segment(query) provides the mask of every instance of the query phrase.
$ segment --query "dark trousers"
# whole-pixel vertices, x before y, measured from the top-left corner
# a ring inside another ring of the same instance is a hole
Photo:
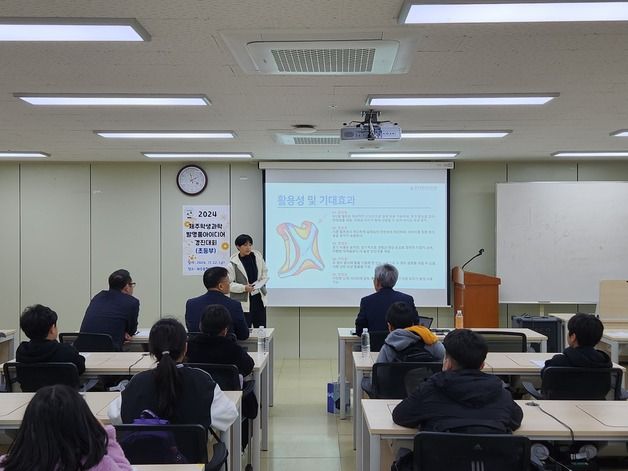
[[[256,328],[262,326],[267,327],[266,320],[266,309],[262,301],[261,294],[257,294],[257,295],[249,297],[249,312],[245,312],[245,318],[248,325],[250,328],[252,326]]]

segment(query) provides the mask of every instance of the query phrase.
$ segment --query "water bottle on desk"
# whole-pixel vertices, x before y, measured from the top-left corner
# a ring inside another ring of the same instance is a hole
[[[370,355],[370,336],[367,328],[364,328],[362,333],[361,336],[361,347],[362,357],[367,359]]]
[[[263,326],[259,326],[257,330],[257,349],[258,353],[264,353],[266,350],[266,336],[265,327]]]
[[[462,310],[457,310],[455,316],[455,328],[458,329],[463,329],[464,327],[464,319]]]

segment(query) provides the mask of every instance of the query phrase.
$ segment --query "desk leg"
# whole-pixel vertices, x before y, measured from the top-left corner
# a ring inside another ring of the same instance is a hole
[[[381,458],[380,459],[381,445],[380,435],[376,434],[368,434],[369,442],[369,453],[368,468],[365,468],[371,471],[379,471]],[[363,464],[366,466],[366,463]]]
[[[242,427],[241,402],[238,408],[238,416],[235,422],[230,429],[231,440],[230,438],[231,447],[229,450],[231,466],[232,471],[241,471],[242,443]]]
[[[268,436],[269,414],[269,376],[268,365],[262,372],[261,377],[262,384],[261,386],[262,394],[261,407],[262,405],[261,416],[262,435],[261,438],[261,450],[268,451]]]
[[[354,408],[353,413],[354,414],[353,421],[353,439],[354,451],[356,448],[357,444],[360,439],[362,416],[361,400],[362,394],[361,385],[364,374],[364,370],[359,370],[354,366],[354,376],[353,399]]]
[[[368,438],[369,436],[368,431],[368,427],[364,418],[359,425],[361,432],[359,435],[359,440],[357,444],[356,459],[356,471],[369,471],[368,467],[369,463],[369,447]],[[361,409],[361,402],[359,406]]]
[[[269,339],[269,357],[268,364],[267,369],[268,367],[269,385],[269,406],[272,407],[274,402],[274,338]]]
[[[248,446],[251,447],[252,465],[254,471],[261,471],[261,430],[260,425],[262,412],[260,411],[257,416],[252,422],[252,427],[253,431],[250,445]],[[255,393],[261,405],[262,403],[262,397],[261,372],[257,370],[254,375],[255,383]]]
[[[619,343],[616,341],[609,340],[607,341],[610,345],[611,349],[611,360],[615,363],[619,363]]]
[[[347,398],[345,392],[346,375],[345,366],[345,351],[346,345],[345,340],[339,337],[338,351],[339,359],[338,369],[339,375],[339,389],[340,409],[339,413],[340,415],[340,419],[345,419],[346,417],[345,411]]]
[[[547,340],[545,340],[540,343],[540,348],[542,353],[546,353],[547,351]]]

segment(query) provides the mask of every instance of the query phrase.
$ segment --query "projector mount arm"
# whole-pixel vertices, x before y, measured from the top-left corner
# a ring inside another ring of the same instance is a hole
[[[355,124],[357,128],[368,129],[368,140],[376,140],[375,130],[375,126],[379,126],[383,123],[392,123],[388,120],[384,121],[379,121],[378,118],[380,114],[380,111],[370,110],[361,112],[363,119],[362,121],[352,121],[348,123],[343,123],[344,126]]]

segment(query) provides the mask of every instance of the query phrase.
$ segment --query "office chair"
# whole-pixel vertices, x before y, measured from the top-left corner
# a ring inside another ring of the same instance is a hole
[[[489,347],[488,352],[527,352],[527,338],[524,333],[514,332],[499,332],[487,330],[488,331],[475,331],[476,333],[481,335],[486,341]]]
[[[3,368],[7,392],[11,392],[15,391],[14,384],[19,383],[22,392],[35,392],[42,387],[50,385],[62,384],[67,385],[83,392],[93,388],[97,381],[88,381],[82,388],[80,381],[78,371],[75,364],[67,362],[31,363],[5,362]]]
[[[542,383],[540,392],[530,382],[523,382],[524,389],[533,397],[537,399],[562,400],[620,400],[625,399],[622,394],[622,371],[618,368],[593,368],[571,367],[546,367],[542,373]]]
[[[67,343],[71,344],[80,352],[111,352],[116,351],[111,336],[107,334],[91,333],[80,333],[76,332],[70,333],[59,333],[59,339],[61,343]]]
[[[475,471],[528,471],[530,467],[530,440],[526,437],[501,434],[471,434],[420,432],[414,438],[414,471]]]
[[[421,383],[434,374],[442,370],[442,363],[438,362],[391,362],[389,363],[375,363],[372,372],[372,382],[370,391],[366,391],[369,395],[371,399],[404,399],[418,387]]]
[[[134,424],[115,425],[117,439],[126,457],[132,465],[149,464],[170,464],[205,463],[205,471],[218,471],[225,465],[229,452],[221,441],[213,445],[213,458],[208,462],[207,446],[208,440],[208,433],[206,428],[199,424],[162,424],[158,425]]]

